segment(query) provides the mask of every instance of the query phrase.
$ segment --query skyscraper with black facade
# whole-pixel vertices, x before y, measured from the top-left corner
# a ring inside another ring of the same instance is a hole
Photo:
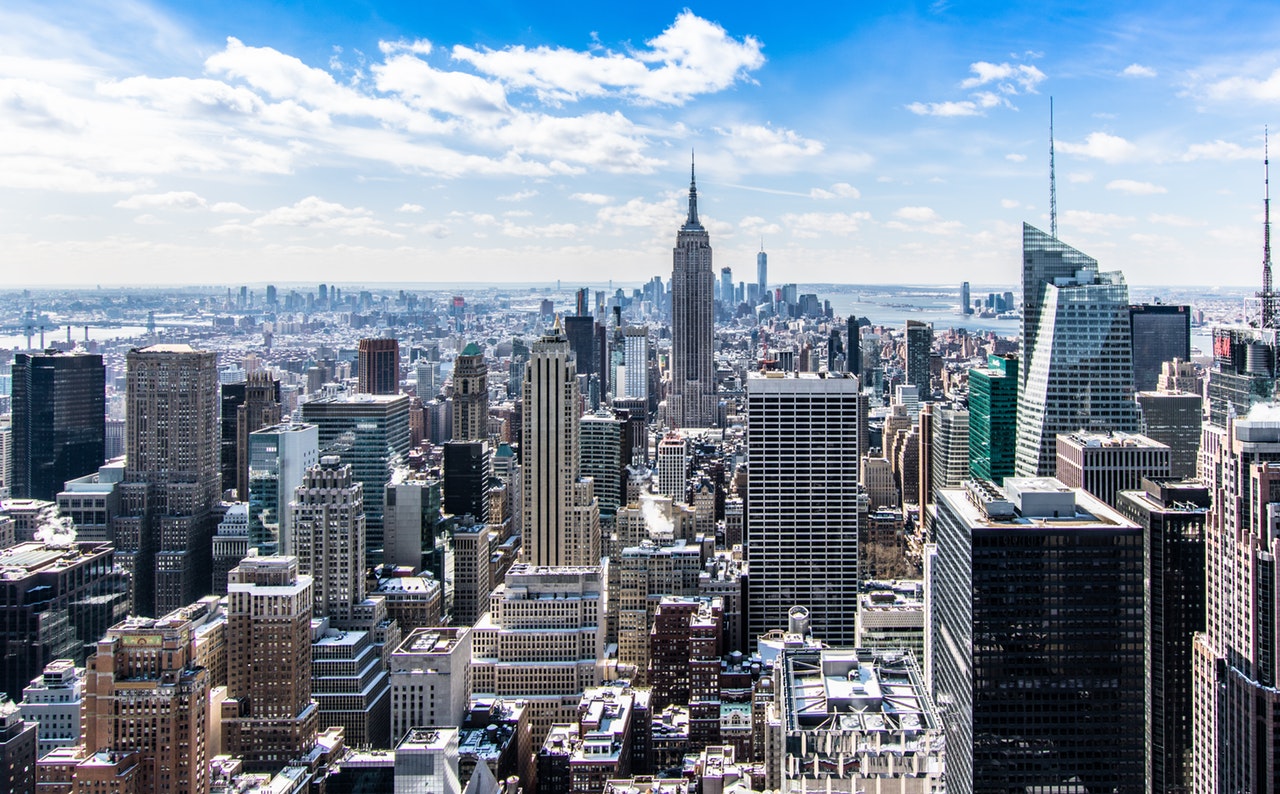
[[[12,497],[52,501],[67,481],[95,472],[105,458],[105,372],[102,356],[87,354],[64,354],[50,351],[43,354],[17,354],[12,365],[12,410],[13,472]]]

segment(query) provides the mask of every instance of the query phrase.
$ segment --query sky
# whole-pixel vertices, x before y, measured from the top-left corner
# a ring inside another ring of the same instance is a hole
[[[75,0],[54,3],[8,0],[0,6],[0,256],[7,285],[528,282],[625,283],[670,276],[672,245],[685,212],[691,160],[696,160],[700,217],[711,234],[715,269],[731,267],[736,281],[754,280],[755,252],[768,251],[771,283],[1016,284],[1022,221],[1049,228],[1049,105],[1053,99],[1059,237],[1138,286],[1259,284],[1263,246],[1264,130],[1280,113],[1280,4],[1155,2],[707,3],[597,3],[479,0],[463,3]]]

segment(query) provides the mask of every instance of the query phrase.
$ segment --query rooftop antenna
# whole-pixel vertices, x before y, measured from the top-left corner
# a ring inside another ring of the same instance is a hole
[[[1269,199],[1269,130],[1264,126],[1264,235],[1263,280],[1262,291],[1257,295],[1261,300],[1261,327],[1265,329],[1274,329],[1277,325],[1277,296],[1273,289],[1270,236]]]
[[[1053,99],[1051,95],[1050,103],[1049,145],[1050,165],[1050,230],[1051,236],[1056,240],[1058,236],[1057,227],[1056,169],[1055,164],[1053,119]]]

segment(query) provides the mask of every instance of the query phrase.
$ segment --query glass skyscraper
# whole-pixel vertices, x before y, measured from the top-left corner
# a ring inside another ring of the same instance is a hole
[[[1018,358],[1014,355],[999,356],[991,355],[985,368],[973,368],[969,374],[969,471],[972,478],[990,480],[1001,485],[1005,477],[1012,476],[1015,469],[1015,440],[1017,424],[1018,380]]]

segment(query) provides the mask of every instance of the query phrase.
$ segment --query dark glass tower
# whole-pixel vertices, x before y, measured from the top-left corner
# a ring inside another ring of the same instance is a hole
[[[61,354],[51,351],[38,355],[16,354],[12,367],[13,497],[52,501],[68,480],[95,472],[105,458],[105,371],[101,355],[79,354]]]
[[[906,327],[906,383],[917,387],[920,400],[927,401],[931,398],[930,379],[931,381],[930,365],[933,337],[933,329],[931,325],[923,322],[908,320]]]
[[[987,367],[970,370],[969,425],[969,464],[970,476],[1002,484],[1005,477],[1012,476],[1015,468],[1015,443],[1018,385],[1018,358],[1014,355],[990,356]]]
[[[1175,359],[1190,360],[1190,307],[1185,305],[1139,304],[1129,306],[1129,314],[1135,391],[1149,391],[1155,389],[1163,363]]]

